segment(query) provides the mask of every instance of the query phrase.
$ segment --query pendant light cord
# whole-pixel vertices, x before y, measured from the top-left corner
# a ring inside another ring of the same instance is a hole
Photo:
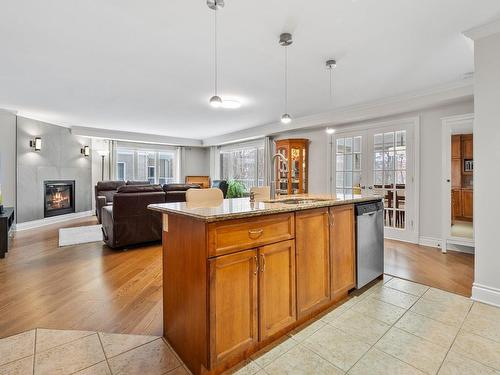
[[[217,91],[218,75],[218,71],[217,66],[218,66],[217,45],[217,7],[214,11],[214,80],[215,96],[217,96]]]
[[[285,46],[285,73],[284,71],[285,79],[285,86],[284,84],[285,90],[285,113],[288,113],[288,85],[287,78],[288,74],[287,73],[288,69],[288,65],[287,60],[288,60],[287,56],[287,52],[288,46]]]
[[[330,102],[330,106],[332,106],[333,102],[333,97],[332,80],[332,69],[330,66],[329,71],[330,79],[329,86]]]

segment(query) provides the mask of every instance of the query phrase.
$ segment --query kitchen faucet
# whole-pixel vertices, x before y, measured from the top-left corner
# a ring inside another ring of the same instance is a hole
[[[284,167],[283,172],[288,173],[288,169],[287,165],[288,161],[283,154],[279,153],[277,153],[272,156],[272,161],[273,171],[272,171],[274,178],[272,182],[270,192],[271,190],[271,198],[272,200],[276,199],[276,182],[277,184],[276,175],[276,169],[277,171],[276,165],[276,160],[277,158],[281,158],[284,164]]]

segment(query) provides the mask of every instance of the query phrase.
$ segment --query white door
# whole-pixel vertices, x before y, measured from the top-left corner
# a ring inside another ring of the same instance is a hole
[[[415,155],[415,121],[411,120],[384,126],[371,127],[355,131],[339,131],[333,136],[332,153],[333,160],[332,165],[333,186],[337,195],[381,195],[384,199],[384,211],[385,237],[418,243],[417,208],[417,196],[415,174],[416,170]]]

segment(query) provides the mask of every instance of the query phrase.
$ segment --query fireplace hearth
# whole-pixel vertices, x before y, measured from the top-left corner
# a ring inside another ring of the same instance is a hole
[[[75,212],[75,180],[57,180],[55,181],[44,181],[44,217],[51,217]]]

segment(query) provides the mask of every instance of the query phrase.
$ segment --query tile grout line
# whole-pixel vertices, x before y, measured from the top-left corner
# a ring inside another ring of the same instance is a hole
[[[107,367],[111,374],[113,373],[109,364],[108,358],[101,339],[99,332],[97,332],[97,336],[103,352]]]
[[[401,319],[410,309],[414,305],[424,296],[422,295],[408,308],[407,308],[405,313],[400,316],[390,327],[368,350],[346,371],[346,374],[350,372],[356,364],[362,360],[370,350],[374,349],[379,351],[399,361],[400,361],[417,370],[423,372],[423,371],[408,363],[380,349],[376,348],[375,347],[376,344],[385,337],[392,328],[398,328],[394,326],[401,320]],[[384,287],[383,284],[382,287]],[[397,305],[392,305],[395,306]]]
[[[27,358],[31,356],[35,357],[34,356],[35,353],[24,356],[23,356],[14,360],[9,361],[1,364],[0,367],[0,368],[13,363]],[[13,335],[3,338],[6,339],[15,336],[32,331],[35,331],[35,339],[36,337],[36,328],[34,329],[32,329],[24,331],[18,334]],[[2,339],[0,339],[0,340],[4,340]]]
[[[440,371],[444,363],[444,362],[448,356],[448,355],[452,348],[455,343],[456,339],[460,333],[465,322],[465,321],[467,318],[474,303],[474,301],[469,308],[467,313],[462,322],[450,346],[450,347],[446,353],[446,354],[439,368],[438,369],[437,374]]]
[[[65,345],[73,343],[81,339],[86,338],[93,335],[98,333],[95,331],[87,331],[90,332],[89,334],[67,342],[60,344],[54,346],[49,348],[39,352],[42,353],[43,353],[53,349],[58,348]],[[70,330],[56,329],[56,331],[67,332],[71,332],[75,330]],[[46,328],[36,328],[37,333],[38,331],[38,329],[44,329]],[[50,330],[49,329],[46,329],[46,330]],[[50,329],[51,330],[53,330],[54,329]]]
[[[36,360],[35,362],[36,356],[36,346],[37,338],[38,328],[36,328],[35,331],[34,345],[33,350],[34,350],[33,355],[33,359],[32,363],[33,367],[32,372],[33,370],[33,375],[35,374],[35,366]]]

